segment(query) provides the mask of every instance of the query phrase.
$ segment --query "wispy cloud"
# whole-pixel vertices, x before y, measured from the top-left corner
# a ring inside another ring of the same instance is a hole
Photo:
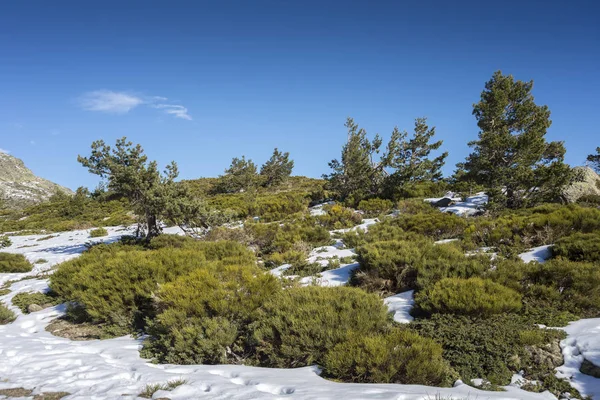
[[[134,95],[129,94],[122,92],[117,92],[106,90],[99,90],[86,93],[77,100],[81,108],[85,110],[120,114],[128,112],[134,108],[144,103],[143,99]]]
[[[37,143],[33,140],[30,140],[30,144],[33,146],[37,145],[35,144]]]
[[[0,153],[9,154],[10,152],[10,151],[0,148]]]
[[[192,117],[190,116],[186,107],[180,105],[170,104],[155,104],[154,107],[162,110],[166,113],[174,116],[174,117],[188,120],[192,120]]]
[[[125,92],[118,92],[107,90],[98,90],[85,93],[77,99],[77,103],[83,110],[120,114],[124,114],[140,106],[148,106],[153,108],[160,109],[165,113],[181,119],[192,120],[187,108],[178,104],[170,104],[165,102],[169,99],[162,96],[143,96]]]

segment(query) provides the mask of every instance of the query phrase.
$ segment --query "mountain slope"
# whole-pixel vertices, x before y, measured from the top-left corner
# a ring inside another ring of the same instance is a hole
[[[0,200],[7,206],[13,208],[19,208],[43,201],[47,199],[58,191],[60,191],[71,194],[72,191],[48,180],[38,177],[30,170],[25,165],[22,160],[8,154],[0,152]]]

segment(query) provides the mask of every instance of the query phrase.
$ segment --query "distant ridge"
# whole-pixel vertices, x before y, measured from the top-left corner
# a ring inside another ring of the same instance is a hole
[[[58,191],[69,194],[73,194],[71,190],[45,179],[38,177],[30,170],[25,165],[23,161],[6,153],[0,152],[0,201],[10,208],[22,208],[46,200]]]

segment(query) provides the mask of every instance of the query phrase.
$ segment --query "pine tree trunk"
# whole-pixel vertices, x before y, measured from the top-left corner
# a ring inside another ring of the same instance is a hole
[[[157,220],[156,215],[148,215],[146,216],[147,224],[147,230],[148,228],[146,239],[150,239],[159,235],[160,231]]]

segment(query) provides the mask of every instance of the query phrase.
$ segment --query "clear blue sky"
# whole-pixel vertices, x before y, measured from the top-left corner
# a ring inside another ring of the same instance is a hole
[[[234,156],[245,155],[262,164],[275,146],[290,152],[296,163],[295,174],[317,177],[327,171],[327,161],[338,156],[346,135],[343,121],[350,115],[371,134],[379,133],[388,138],[395,125],[410,131],[415,117],[428,116],[449,154],[446,175],[468,154],[467,141],[477,138],[477,124],[471,113],[485,82],[497,69],[523,80],[534,79],[536,100],[551,107],[553,124],[547,138],[566,141],[568,162],[578,166],[600,142],[597,116],[600,111],[600,6],[594,1],[335,1],[99,1],[4,1],[0,6],[0,147],[23,160],[37,174],[70,187],[95,186],[97,180],[75,161],[77,154],[88,154],[91,141],[101,138],[110,143],[124,135],[142,144],[150,158],[164,165],[171,160],[178,161],[182,178],[219,175]]]

